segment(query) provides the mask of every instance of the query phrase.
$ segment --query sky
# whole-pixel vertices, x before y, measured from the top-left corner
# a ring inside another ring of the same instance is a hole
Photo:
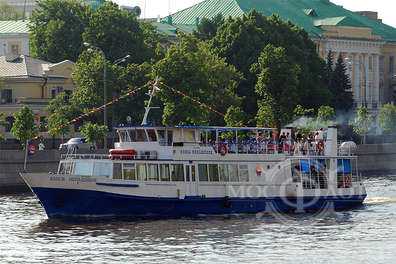
[[[133,6],[139,6],[142,10],[141,18],[155,18],[159,15],[163,17],[176,12],[182,10],[202,1],[204,0],[111,0],[120,5]],[[395,0],[329,0],[335,4],[340,5],[349,10],[354,11],[377,11],[380,19],[382,19],[385,24],[392,26],[396,28],[396,5]]]

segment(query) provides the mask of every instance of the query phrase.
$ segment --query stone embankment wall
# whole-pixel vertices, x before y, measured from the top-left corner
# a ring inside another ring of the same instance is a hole
[[[363,174],[368,175],[373,174],[392,173],[396,172],[396,143],[390,143],[388,144],[375,144],[359,145],[358,148],[357,154],[359,158],[358,163],[360,170]]]
[[[25,152],[22,150],[0,150],[0,192],[11,192],[21,190],[29,190],[18,173],[23,171],[24,163],[24,158]],[[28,157],[27,167],[27,171],[32,172],[56,172],[58,167],[59,161],[62,153],[58,150],[48,150],[38,151],[33,155]],[[102,150],[94,152],[97,153],[106,153]],[[80,154],[85,152],[79,151]],[[86,153],[90,153],[88,150]]]
[[[359,157],[359,164],[360,172],[366,175],[381,173],[396,172],[396,144],[370,144],[368,145],[359,145],[357,153]],[[24,150],[0,150],[0,192],[18,190],[28,189],[19,175],[18,172],[23,171],[24,155]],[[28,157],[27,170],[30,172],[56,172],[61,154],[58,150],[45,150],[43,151],[38,151],[33,155]],[[104,150],[100,150],[94,153],[105,153]]]

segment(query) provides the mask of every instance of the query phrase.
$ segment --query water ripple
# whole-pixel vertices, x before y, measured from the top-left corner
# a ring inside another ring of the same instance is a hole
[[[395,263],[396,237],[396,176],[366,178],[366,184],[368,195],[365,205],[358,209],[332,213],[322,216],[316,216],[312,214],[292,215],[284,220],[268,215],[199,216],[192,218],[153,220],[139,220],[121,219],[110,221],[66,221],[47,219],[45,213],[35,197],[29,194],[0,196],[0,263],[171,263],[249,263]]]

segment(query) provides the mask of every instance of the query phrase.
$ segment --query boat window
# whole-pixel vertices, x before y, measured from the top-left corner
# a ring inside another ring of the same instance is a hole
[[[112,178],[115,179],[122,179],[122,164],[120,163],[114,163],[113,166],[113,173]]]
[[[119,131],[120,141],[123,142],[129,142],[130,140],[128,135],[128,131],[126,130],[121,130]]]
[[[185,142],[193,142],[197,141],[195,139],[195,130],[185,130],[184,132]]]
[[[207,164],[198,164],[199,180],[200,181],[208,181],[208,173]]]
[[[160,180],[163,181],[170,181],[169,164],[160,164]]]
[[[350,188],[351,186],[351,179],[352,181],[351,174],[352,170],[351,169],[351,164],[350,159],[338,159],[337,162],[337,184],[338,188]]]
[[[135,142],[136,140],[136,130],[135,129],[131,129],[130,131],[129,129],[129,134],[131,142]]]
[[[124,180],[136,180],[135,164],[133,163],[124,163],[123,166],[123,170]]]
[[[147,164],[147,168],[148,180],[151,181],[159,181],[158,168],[158,164]]]
[[[186,181],[189,182],[190,182],[190,166],[188,165],[186,165]]]
[[[229,181],[229,175],[228,168],[228,164],[221,164],[219,165],[220,177],[219,176],[220,180],[220,181],[224,182],[225,180],[225,182]]]
[[[112,164],[108,162],[94,162],[94,166],[93,175],[96,176],[104,176],[109,178],[110,177],[112,168],[111,167]]]
[[[148,129],[147,131],[148,137],[150,142],[156,142],[157,140],[156,134],[154,129]]]
[[[145,131],[146,130],[141,129],[137,129],[136,132],[136,141],[139,142],[143,142],[148,141],[147,138]]]
[[[219,180],[218,165],[216,164],[209,164],[209,177],[211,182],[214,181],[214,182],[218,182]]]
[[[196,165],[192,165],[191,168],[191,177],[192,179],[191,180],[195,182],[196,181],[195,166]]]
[[[229,164],[228,167],[229,177],[229,181],[233,182],[237,182],[239,181],[238,172],[238,166],[235,164]]]
[[[173,131],[169,130],[168,129],[167,134],[168,146],[172,146],[173,140]]]
[[[146,181],[147,179],[146,168],[145,164],[139,163],[137,163],[136,166],[137,175],[137,179],[140,181]]]
[[[183,164],[172,164],[171,167],[171,180],[174,181],[184,181],[184,168]]]
[[[157,130],[159,144],[162,146],[167,145],[166,135],[166,131],[164,130]]]
[[[71,162],[62,162],[60,165],[58,173],[61,174],[71,174],[73,166],[73,163]]]
[[[92,162],[76,161],[74,166],[73,173],[73,174],[77,175],[81,175],[90,176],[92,173],[92,168],[93,164]]]
[[[247,182],[249,181],[248,170],[248,165],[244,164],[239,164],[239,180],[243,182]]]

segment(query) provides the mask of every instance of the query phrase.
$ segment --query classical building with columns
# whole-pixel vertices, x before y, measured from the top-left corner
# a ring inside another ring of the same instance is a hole
[[[355,108],[365,105],[372,112],[377,112],[384,104],[395,100],[396,90],[395,65],[396,51],[396,29],[382,23],[377,17],[377,13],[368,11],[358,12],[352,12],[327,0],[206,0],[191,7],[164,18],[159,22],[153,22],[157,27],[159,31],[173,37],[178,29],[190,34],[203,17],[210,19],[220,13],[225,17],[240,17],[247,13],[253,8],[267,16],[278,14],[282,19],[287,20],[305,29],[313,41],[317,42],[319,55],[325,59],[330,50],[334,55],[334,62],[340,54],[344,59],[350,76]]]

